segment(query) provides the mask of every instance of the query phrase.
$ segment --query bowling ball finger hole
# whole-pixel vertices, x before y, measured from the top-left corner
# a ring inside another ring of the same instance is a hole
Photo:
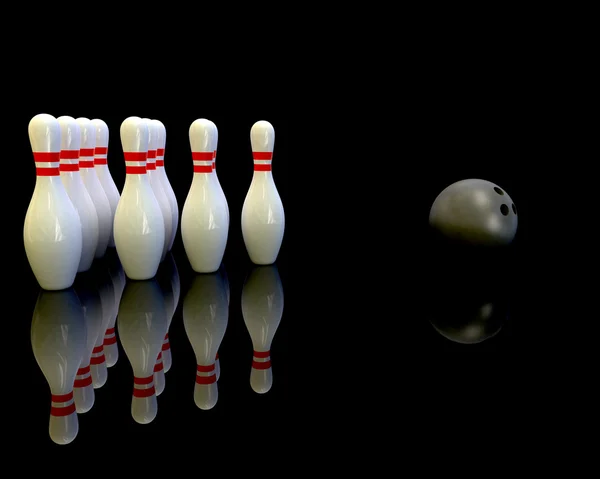
[[[512,207],[512,209],[515,215],[517,215],[517,210],[515,205],[513,202]]]
[[[504,195],[504,194],[503,190],[498,187],[494,187],[494,190],[500,195]]]
[[[505,216],[507,216],[509,212],[509,209],[507,205],[506,204],[502,204],[500,207],[500,209],[501,213]]]

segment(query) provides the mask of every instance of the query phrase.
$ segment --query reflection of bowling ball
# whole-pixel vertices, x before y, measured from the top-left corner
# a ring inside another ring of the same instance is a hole
[[[485,180],[477,179],[469,179],[456,182],[447,187],[437,196],[430,209],[429,224],[437,233],[450,240],[473,245],[488,246],[501,246],[510,244],[516,235],[518,220],[516,206],[506,191],[495,184]]]
[[[508,317],[508,303],[504,301],[494,301],[480,296],[480,300],[467,298],[461,299],[449,298],[439,301],[434,311],[430,311],[429,318],[432,325],[441,335],[454,342],[464,344],[475,344],[489,339],[497,334],[501,329]],[[468,295],[468,291],[463,294]]]

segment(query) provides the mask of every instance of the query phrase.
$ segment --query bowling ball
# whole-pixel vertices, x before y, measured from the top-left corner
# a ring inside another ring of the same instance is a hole
[[[431,207],[429,217],[429,224],[436,233],[452,242],[486,247],[507,245],[511,243],[516,235],[518,223],[517,210],[514,202],[503,188],[491,182],[480,179],[466,179],[454,183],[444,189],[436,198]]]

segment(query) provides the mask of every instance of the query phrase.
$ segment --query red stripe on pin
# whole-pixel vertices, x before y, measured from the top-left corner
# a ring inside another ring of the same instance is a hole
[[[155,394],[155,387],[153,386],[151,387],[146,389],[142,389],[134,388],[133,391],[133,396],[139,398],[144,398],[149,397]]]
[[[252,367],[253,369],[262,370],[271,368],[271,361],[269,360],[265,362],[252,361]]]
[[[146,166],[147,170],[155,170],[156,168],[156,164],[153,162],[148,162]]]
[[[163,343],[162,347],[162,351],[166,351],[170,349],[170,344],[168,340],[168,338],[165,343]]]
[[[65,394],[59,395],[51,395],[51,401],[54,402],[60,403],[62,402],[66,402],[72,399],[73,397],[73,391],[69,391],[71,392]]]
[[[74,382],[74,388],[81,388],[86,387],[92,385],[92,379],[91,375],[85,378],[81,379],[76,379]]]
[[[215,370],[215,365],[214,363],[212,364],[207,366],[203,365],[197,365],[197,372],[210,372]]]
[[[263,351],[259,352],[254,350],[253,355],[256,358],[266,358],[270,356],[270,351]]]
[[[91,365],[99,365],[104,363],[105,361],[105,356],[103,353],[102,355],[95,357],[91,357],[90,362]]]
[[[82,368],[79,368],[77,372],[77,376],[84,375],[90,372],[90,366],[88,363],[88,365]]]
[[[73,164],[61,164],[59,165],[59,169],[62,173],[62,171],[67,172],[79,171],[79,164],[77,163]]]
[[[108,148],[109,147],[96,147],[95,149],[95,153],[96,155],[101,154],[107,154]]]
[[[208,173],[212,172],[212,165],[194,165],[193,169],[194,173]]]
[[[85,148],[79,150],[80,152],[80,156],[86,156],[84,157],[94,156],[94,148]]]
[[[147,152],[124,152],[124,157],[125,161],[145,161],[147,157]]]
[[[272,169],[270,164],[256,164],[255,162],[254,167],[254,171],[271,171]]]
[[[157,158],[156,162],[156,166],[164,167],[164,160],[158,160]]]
[[[36,175],[39,176],[59,176],[60,174],[59,168],[36,168]]]
[[[154,373],[157,373],[163,370],[163,366],[164,368],[162,361],[160,363],[156,363],[154,369]]]
[[[75,403],[72,403],[68,406],[62,407],[58,407],[52,406],[51,408],[50,415],[56,417],[62,417],[70,415],[74,413],[75,413],[76,409]]]
[[[78,150],[61,150],[60,155],[60,159],[79,159],[80,154]]]
[[[80,160],[79,164],[80,168],[93,168],[94,166],[94,161],[92,160]]]
[[[146,166],[126,166],[126,174],[145,174],[146,172]]]
[[[105,334],[106,335],[110,335],[115,333],[115,328],[113,327],[111,328],[107,328]]]
[[[105,347],[106,346],[114,344],[118,341],[117,340],[116,336],[112,336],[112,337],[105,338],[103,343]]]
[[[94,163],[96,165],[106,165],[107,163],[107,159],[105,158],[95,158]]]
[[[213,153],[211,152],[192,152],[192,159],[195,161],[211,161],[213,157]]]
[[[35,162],[59,162],[60,158],[60,152],[33,152]]]
[[[137,377],[134,377],[134,384],[142,385],[146,385],[152,383],[153,379],[153,377],[152,375],[144,378]]]
[[[95,354],[103,352],[103,345],[99,345],[101,346],[95,346],[93,349],[92,354]]]
[[[157,154],[157,151],[155,150],[148,150],[147,154],[147,158],[156,158]]]
[[[156,151],[157,151],[157,156],[164,156],[165,151],[166,150],[162,148],[158,148]]]
[[[272,160],[273,153],[271,152],[253,152],[253,159],[256,160]]]
[[[207,376],[196,376],[196,383],[199,384],[205,385],[212,384],[216,382],[216,376],[214,373],[213,375]]]

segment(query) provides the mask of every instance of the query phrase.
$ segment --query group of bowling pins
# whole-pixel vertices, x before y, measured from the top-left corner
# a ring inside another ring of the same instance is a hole
[[[94,391],[106,382],[106,366],[89,374],[89,365],[99,338],[116,346],[110,367],[117,361],[116,335],[111,342],[104,333],[105,322],[101,311],[110,311],[109,317],[117,317],[118,336],[133,371],[133,389],[130,414],[138,424],[147,424],[154,420],[158,411],[157,397],[165,390],[165,374],[171,366],[170,346],[165,347],[169,328],[180,297],[179,273],[170,252],[155,278],[143,281],[127,281],[118,260],[110,271],[111,276],[93,284],[99,289],[81,287],[77,281],[74,288],[52,291],[41,289],[34,310],[31,331],[31,342],[34,355],[51,391],[49,435],[56,444],[68,444],[74,440],[79,430],[78,415],[89,411],[94,404]],[[226,272],[222,264],[216,273],[197,274],[184,298],[182,311],[185,332],[196,358],[193,399],[197,407],[204,410],[212,409],[218,401],[218,380],[220,376],[219,351],[228,323],[230,290]],[[277,267],[272,265],[254,267],[243,285],[241,300],[243,317],[252,342],[253,354],[249,383],[255,392],[263,394],[270,390],[273,380],[270,356],[271,345],[283,313],[283,290]],[[111,309],[110,304],[118,304],[117,310]]]
[[[48,114],[37,114],[29,122],[29,136],[36,166],[36,185],[25,217],[24,242],[28,261],[40,286],[47,290],[61,290],[72,286],[78,273],[88,271],[95,259],[104,257],[108,247],[115,248],[126,276],[133,280],[146,280],[154,278],[160,265],[172,248],[179,223],[179,205],[164,168],[166,129],[161,121],[133,116],[122,121],[120,135],[126,169],[125,181],[121,194],[116,186],[107,164],[109,131],[107,124],[100,119],[74,118],[67,116],[56,118]],[[215,165],[219,130],[212,121],[203,118],[193,121],[189,130],[193,167],[193,179],[181,213],[181,236],[186,255],[195,273],[215,273],[222,263],[229,232],[229,207],[216,173]],[[258,121],[252,126],[250,134],[254,166],[253,177],[242,208],[241,223],[244,242],[251,261],[258,265],[269,265],[276,261],[282,243],[285,225],[284,209],[271,172],[275,136],[273,127],[268,121]]]

